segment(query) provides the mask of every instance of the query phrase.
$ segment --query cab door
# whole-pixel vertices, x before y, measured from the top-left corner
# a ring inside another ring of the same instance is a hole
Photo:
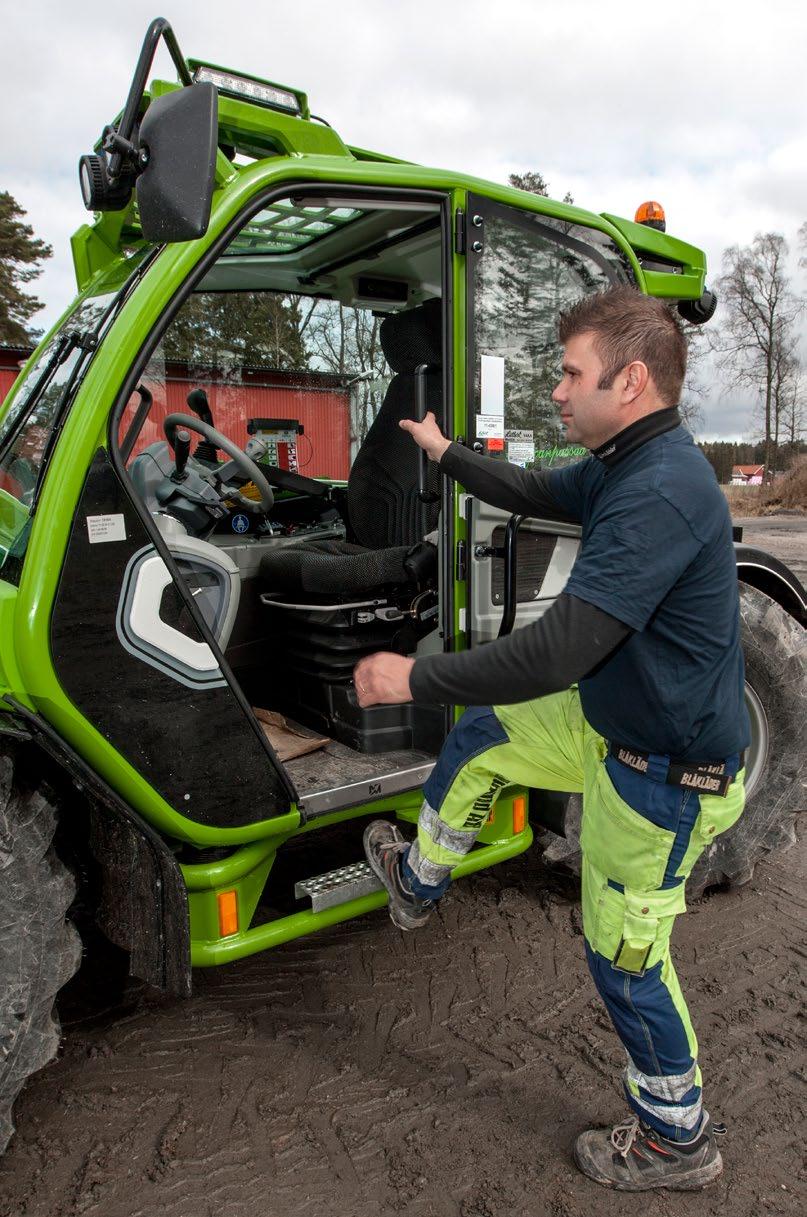
[[[477,453],[537,470],[569,463],[587,455],[586,450],[567,444],[550,394],[560,378],[562,354],[557,338],[558,315],[579,298],[630,277],[620,250],[605,233],[561,220],[551,214],[508,207],[474,194],[468,196],[468,231],[466,273],[467,325],[467,441]],[[511,593],[516,603],[515,628],[539,618],[563,589],[577,554],[580,530],[574,526],[537,519],[525,519],[508,545],[509,513],[490,506],[469,495],[463,499],[467,530],[467,634],[470,647],[485,642],[510,629],[507,621],[502,628],[507,590],[506,548],[516,561]]]

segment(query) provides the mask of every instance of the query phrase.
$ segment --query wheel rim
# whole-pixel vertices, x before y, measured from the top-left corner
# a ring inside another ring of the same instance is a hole
[[[761,700],[753,688],[746,681],[745,688],[745,701],[749,716],[751,731],[751,741],[746,754],[745,775],[745,789],[747,798],[751,796],[760,782],[767,762],[770,735],[767,717]]]

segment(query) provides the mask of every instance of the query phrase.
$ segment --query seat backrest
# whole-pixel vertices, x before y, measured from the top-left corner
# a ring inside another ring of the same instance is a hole
[[[400,419],[415,417],[415,367],[426,362],[434,369],[427,376],[427,407],[441,417],[442,353],[441,300],[433,299],[413,309],[385,317],[380,327],[380,341],[387,363],[395,373],[384,399],[352,466],[347,487],[347,510],[353,537],[362,546],[372,549],[414,544],[436,527],[440,503],[423,504],[417,496],[418,448],[410,435],[398,426]],[[439,484],[438,466],[428,463],[429,488],[437,491]]]

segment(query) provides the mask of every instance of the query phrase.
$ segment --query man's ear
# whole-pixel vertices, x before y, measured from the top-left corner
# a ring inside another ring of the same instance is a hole
[[[625,386],[624,393],[627,401],[634,402],[646,389],[650,376],[647,366],[643,361],[635,360],[626,366],[623,373]]]

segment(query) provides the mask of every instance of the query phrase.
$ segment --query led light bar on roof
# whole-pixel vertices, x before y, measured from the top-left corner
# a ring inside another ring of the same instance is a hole
[[[223,94],[299,116],[301,112],[299,100],[294,93],[279,88],[273,85],[208,66],[201,66],[196,69],[195,81],[210,82]]]

